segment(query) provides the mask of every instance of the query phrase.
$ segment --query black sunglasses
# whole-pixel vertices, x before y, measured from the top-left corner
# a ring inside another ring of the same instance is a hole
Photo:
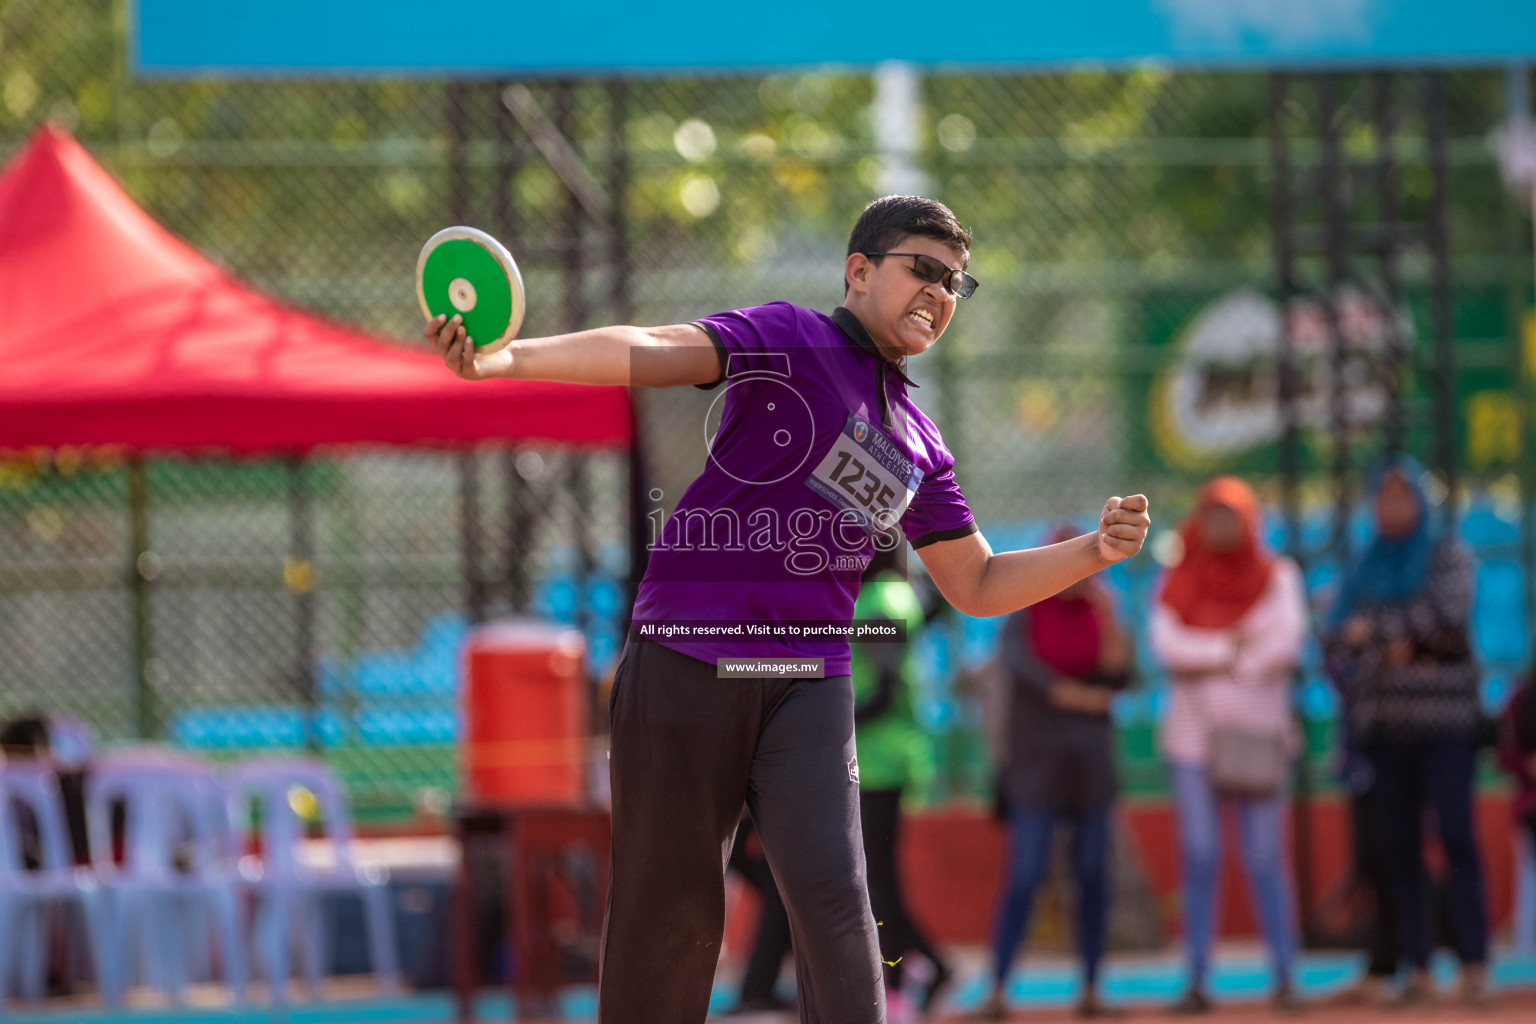
[[[912,257],[913,261],[912,272],[921,280],[927,283],[942,283],[945,288],[953,294],[962,299],[970,297],[980,284],[975,278],[964,271],[950,268],[939,260],[926,254],[906,252],[862,252],[867,257],[898,256]]]

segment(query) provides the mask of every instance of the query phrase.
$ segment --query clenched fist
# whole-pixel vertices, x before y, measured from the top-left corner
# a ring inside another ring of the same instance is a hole
[[[1145,541],[1150,525],[1148,498],[1143,495],[1137,494],[1125,498],[1111,497],[1106,503],[1100,517],[1098,531],[1098,557],[1106,565],[1113,564],[1135,555],[1140,551]]]

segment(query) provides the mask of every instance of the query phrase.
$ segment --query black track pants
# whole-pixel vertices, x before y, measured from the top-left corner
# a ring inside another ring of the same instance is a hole
[[[852,690],[849,679],[717,679],[715,667],[651,642],[630,641],[623,652],[610,696],[613,857],[599,987],[599,1024],[702,1024],[706,1015],[724,924],[724,871],[744,801],[750,811],[790,915],[803,1024],[883,1024],[885,1013],[876,930],[867,895],[854,755]]]

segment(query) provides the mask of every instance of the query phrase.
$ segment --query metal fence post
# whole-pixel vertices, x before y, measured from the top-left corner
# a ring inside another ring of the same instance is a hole
[[[1300,437],[1297,406],[1297,377],[1295,340],[1291,327],[1291,304],[1296,294],[1295,216],[1289,145],[1285,121],[1291,78],[1282,72],[1270,75],[1269,100],[1270,154],[1272,173],[1272,226],[1280,322],[1277,383],[1282,432],[1279,446],[1280,496],[1288,554],[1305,570],[1306,558],[1302,543],[1299,503],[1300,465]],[[1311,849],[1311,777],[1306,749],[1295,766],[1292,820],[1297,841],[1293,850],[1299,915],[1304,937],[1313,906]],[[1299,671],[1292,688],[1299,688],[1301,677]]]
[[[306,749],[314,752],[320,750],[319,705],[314,666],[316,626],[316,590],[318,575],[314,564],[313,505],[305,457],[293,454],[286,461],[289,486],[290,554],[284,573],[286,587],[295,595],[297,607],[294,676],[296,694],[305,713],[304,736]]]
[[[153,644],[150,583],[159,573],[158,560],[149,547],[148,527],[149,503],[147,473],[142,457],[135,455],[128,460],[128,490],[130,549],[127,576],[132,607],[132,639],[133,725],[137,739],[146,740],[154,736],[153,681],[150,677],[150,664],[153,654]]]
[[[1425,118],[1428,131],[1429,160],[1433,184],[1427,229],[1432,269],[1431,315],[1434,337],[1434,374],[1435,446],[1437,467],[1443,475],[1446,491],[1443,512],[1447,532],[1455,528],[1459,498],[1458,441],[1455,384],[1455,359],[1448,212],[1449,169],[1446,136],[1444,83],[1443,72],[1431,71],[1425,74],[1424,91]]]

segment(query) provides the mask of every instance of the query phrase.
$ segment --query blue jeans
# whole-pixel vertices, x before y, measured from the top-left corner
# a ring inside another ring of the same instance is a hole
[[[1192,987],[1205,986],[1215,932],[1221,859],[1220,801],[1203,765],[1172,763],[1170,771],[1180,841],[1183,872],[1184,925]],[[1243,859],[1262,930],[1279,983],[1289,982],[1296,946],[1290,879],[1284,859],[1283,816],[1288,799],[1281,793],[1265,799],[1234,799],[1240,814]]]
[[[1110,805],[1077,815],[1067,815],[1032,809],[1014,808],[1009,818],[1011,851],[1009,875],[994,934],[994,980],[999,984],[1005,981],[1015,953],[1028,928],[1034,894],[1048,871],[1053,829],[1059,819],[1075,826],[1070,851],[1077,892],[1076,933],[1088,987],[1095,984],[1105,945],[1109,900],[1109,850],[1111,827]]]

